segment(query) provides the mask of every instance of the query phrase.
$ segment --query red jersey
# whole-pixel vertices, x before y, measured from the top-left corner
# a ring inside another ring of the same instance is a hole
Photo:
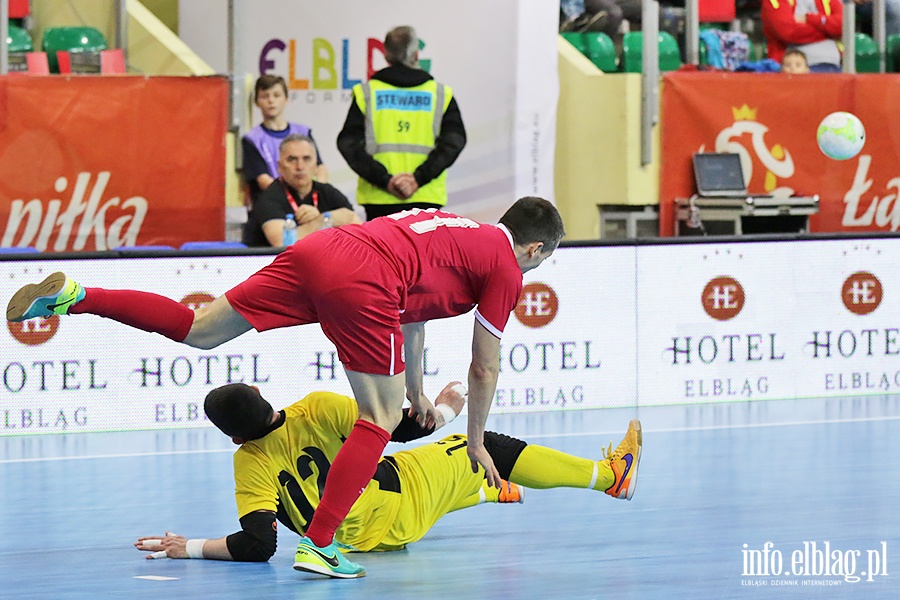
[[[344,226],[339,230],[367,244],[389,263],[407,289],[406,303],[401,303],[401,323],[413,323],[463,314],[477,306],[476,317],[481,324],[500,338],[510,315],[515,308],[522,290],[522,272],[515,257],[511,235],[504,227],[484,224],[437,209],[413,209],[354,226]]]

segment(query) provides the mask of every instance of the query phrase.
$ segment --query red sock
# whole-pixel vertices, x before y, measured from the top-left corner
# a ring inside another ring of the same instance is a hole
[[[350,434],[335,458],[329,470],[321,501],[316,510],[312,521],[307,531],[307,535],[316,546],[323,547],[328,546],[332,541],[336,530],[342,522],[375,473],[380,456],[391,436],[389,432],[370,422],[358,420]]]
[[[86,313],[108,318],[145,331],[158,333],[177,342],[183,341],[187,336],[193,323],[194,312],[188,307],[168,298],[152,293],[128,290],[108,290],[100,288],[85,288],[86,297],[69,308],[69,314],[79,314]]]

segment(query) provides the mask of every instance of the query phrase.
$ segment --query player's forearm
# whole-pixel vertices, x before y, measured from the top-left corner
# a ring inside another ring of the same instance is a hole
[[[473,362],[468,372],[468,415],[467,432],[471,443],[475,443],[479,446],[483,444],[483,437],[491,405],[496,388],[499,373],[499,369],[491,365],[483,365]]]
[[[227,540],[226,536],[221,538],[213,539],[207,539],[202,545],[202,558],[210,560],[223,560],[232,561],[234,560],[227,546]]]
[[[405,365],[405,377],[408,399],[417,398],[424,394],[424,323],[410,323],[401,325],[401,329],[404,336]]]

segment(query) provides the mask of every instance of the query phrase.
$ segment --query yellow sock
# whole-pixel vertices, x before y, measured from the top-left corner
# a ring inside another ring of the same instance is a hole
[[[494,503],[499,501],[500,489],[489,486],[484,479],[481,489],[478,492],[463,499],[451,508],[449,512],[471,507],[485,502]]]
[[[607,460],[597,461],[578,457],[549,448],[537,445],[528,445],[520,454],[510,474],[510,481],[530,488],[545,489],[560,487],[587,488],[604,491],[613,484],[614,476]]]

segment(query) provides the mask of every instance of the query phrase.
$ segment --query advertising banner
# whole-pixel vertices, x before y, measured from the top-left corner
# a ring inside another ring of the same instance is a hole
[[[65,77],[0,77],[0,246],[32,246],[43,251],[107,250],[122,246],[145,245],[180,246],[184,241],[224,239],[224,180],[225,136],[228,87],[226,78],[130,77],[77,76]]]
[[[638,255],[638,400],[640,405],[737,402],[772,399],[897,394],[900,390],[900,328],[893,316],[900,307],[900,298],[889,289],[899,270],[891,257],[900,245],[889,239],[658,246],[641,248]],[[661,310],[658,299],[667,298],[671,311]]]
[[[892,75],[817,74],[812,77],[749,73],[671,73],[664,76],[662,99],[662,175],[660,179],[660,234],[673,235],[673,203],[680,198],[689,198],[695,191],[691,156],[697,152],[732,152],[740,155],[749,192],[783,196],[820,196],[819,213],[810,218],[811,232],[897,231],[900,227],[900,213],[897,196],[900,191],[900,127],[894,127],[891,116],[900,97],[900,81]],[[866,129],[866,142],[860,154],[848,160],[840,161],[828,158],[818,149],[816,132],[823,117],[840,110],[858,115]]]
[[[213,350],[199,350],[94,315],[78,315],[9,323],[0,348],[0,435],[191,427],[205,424],[201,401],[216,386],[238,381],[256,385],[279,408],[318,388],[351,394],[335,350],[317,325],[247,333]],[[527,412],[635,405],[633,284],[599,285],[604,281],[629,282],[635,275],[634,247],[604,249],[604,268],[594,267],[585,277],[584,265],[596,261],[597,249],[558,250],[540,269],[528,274],[521,302],[505,329],[502,343],[500,380],[492,412]],[[22,285],[39,280],[55,270],[62,270],[88,287],[151,290],[195,308],[214,299],[272,260],[271,256],[217,257],[18,262],[0,262],[4,298]],[[473,313],[426,324],[425,390],[433,399],[448,381],[467,379],[474,319]]]
[[[501,339],[500,375],[491,413],[532,413],[575,409],[716,403],[748,407],[760,401],[808,397],[877,396],[900,393],[900,297],[892,285],[900,273],[894,258],[900,251],[900,239],[865,239],[559,248],[540,268],[526,274],[523,293]],[[334,348],[316,325],[247,333],[213,350],[199,350],[90,314],[9,323],[0,340],[0,435],[194,427],[206,425],[201,402],[210,389],[233,381],[254,384],[278,409],[317,389],[351,393]],[[3,297],[60,269],[89,287],[154,291],[195,308],[211,301],[271,261],[272,255],[252,256],[23,261],[0,261]],[[474,319],[471,313],[427,323],[425,341],[425,391],[432,399],[450,381],[467,379]]]

